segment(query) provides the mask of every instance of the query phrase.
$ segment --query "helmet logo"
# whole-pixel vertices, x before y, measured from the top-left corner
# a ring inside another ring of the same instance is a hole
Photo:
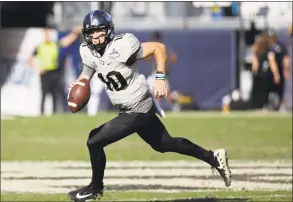
[[[91,24],[95,26],[99,25],[98,24],[98,20],[96,19],[94,19]]]

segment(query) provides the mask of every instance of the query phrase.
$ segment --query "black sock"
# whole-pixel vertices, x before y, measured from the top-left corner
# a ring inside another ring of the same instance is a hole
[[[106,158],[105,153],[103,148],[96,147],[95,145],[91,145],[89,146],[88,146],[90,157],[91,164],[92,170],[92,182],[91,182],[94,189],[103,189],[103,184],[104,172],[106,165]]]

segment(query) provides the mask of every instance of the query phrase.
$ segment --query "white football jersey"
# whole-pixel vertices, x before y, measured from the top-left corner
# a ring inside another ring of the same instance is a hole
[[[148,85],[144,76],[139,71],[137,62],[128,66],[126,62],[131,56],[139,50],[141,45],[138,39],[132,34],[127,33],[116,36],[107,46],[105,52],[102,57],[98,52],[92,50],[85,45],[85,43],[80,46],[80,53],[83,63],[97,72],[99,79],[107,85],[107,93],[113,105],[118,105],[121,111],[139,112],[144,113],[151,108],[153,104]]]

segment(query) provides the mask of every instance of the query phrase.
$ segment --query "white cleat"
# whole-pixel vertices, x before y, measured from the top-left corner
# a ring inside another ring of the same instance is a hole
[[[213,151],[214,153],[214,155],[218,163],[218,166],[216,166],[212,167],[212,171],[217,170],[219,174],[220,174],[223,179],[225,183],[225,186],[228,187],[231,185],[231,180],[232,180],[230,168],[228,162],[228,156],[226,151],[224,150],[226,149],[218,149]]]

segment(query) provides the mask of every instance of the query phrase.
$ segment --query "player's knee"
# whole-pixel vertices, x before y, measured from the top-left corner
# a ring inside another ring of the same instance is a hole
[[[153,149],[158,152],[163,153],[167,152],[165,148],[161,145],[157,146],[152,146]]]
[[[96,129],[91,130],[89,134],[87,142],[87,146],[90,147],[94,145],[97,145],[99,142],[97,138],[94,138],[97,134],[99,130],[99,128],[94,128]]]
[[[94,145],[92,140],[89,138],[86,143],[87,145],[87,147],[92,147],[90,146]]]
[[[154,149],[162,153],[169,152],[175,151],[174,150],[175,145],[176,147],[176,140],[173,138],[164,138],[166,139],[162,138],[164,139],[162,140],[160,145],[155,148],[157,149]]]
[[[89,138],[86,143],[88,148],[89,148],[94,146],[94,143],[92,139],[90,138]]]
[[[161,143],[157,145],[153,145],[152,148],[156,151],[157,151],[161,153],[170,152],[172,149],[171,143],[170,142],[162,141]]]
[[[90,148],[104,148],[104,146],[102,142],[103,141],[91,139],[88,139],[87,142],[87,147]]]

